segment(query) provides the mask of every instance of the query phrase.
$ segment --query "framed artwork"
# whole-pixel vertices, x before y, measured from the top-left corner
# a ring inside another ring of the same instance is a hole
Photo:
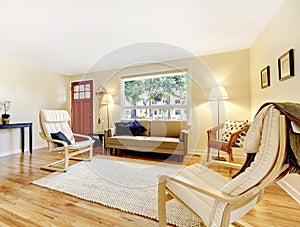
[[[270,66],[269,66],[265,67],[265,68],[261,70],[261,87],[262,89],[270,86]]]
[[[279,57],[278,62],[278,68],[279,76],[279,80],[282,81],[294,76],[294,51],[295,50],[291,49]]]

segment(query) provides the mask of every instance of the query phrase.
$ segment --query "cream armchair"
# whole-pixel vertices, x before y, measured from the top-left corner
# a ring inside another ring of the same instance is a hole
[[[223,123],[208,130],[207,131],[207,139],[208,137],[207,146],[207,161],[209,161],[210,157],[210,152],[211,148],[217,149],[219,153],[219,150],[224,151],[229,154],[229,161],[231,162],[233,161],[233,157],[232,148],[235,147],[239,147],[237,141],[239,137],[239,135],[244,134],[242,133],[246,134],[250,126],[250,123],[241,121],[230,121],[232,122],[243,125],[241,127],[235,130],[230,130],[228,133],[227,139],[226,140],[222,140],[222,138],[218,139],[218,134],[220,130],[224,130],[225,123]]]
[[[40,168],[44,169],[58,171],[66,171],[69,166],[69,159],[78,160],[83,160],[87,161],[92,158],[93,150],[93,146],[94,140],[91,139],[91,137],[79,134],[74,134],[71,129],[68,123],[71,119],[67,111],[63,110],[41,110],[39,115],[40,119],[40,126],[41,130],[40,135],[48,144],[48,148],[50,152],[60,152],[63,154],[64,158],[58,161],[49,164]],[[58,139],[54,139],[52,135],[57,135],[57,134],[65,136],[65,141]],[[77,157],[78,155],[85,152],[89,152],[88,158]],[[85,139],[84,141],[76,142],[74,136],[77,136]],[[62,164],[64,166],[58,166]]]
[[[248,132],[244,144],[244,150],[247,152],[257,152],[253,162],[246,170],[231,180],[224,177],[211,170],[205,166],[197,164],[187,167],[176,176],[163,176],[159,177],[158,194],[159,226],[166,226],[167,219],[166,214],[166,205],[167,201],[175,198],[177,201],[185,206],[195,215],[200,219],[205,226],[229,226],[230,223],[236,222],[261,200],[263,196],[264,188],[282,178],[288,171],[288,165],[285,164],[286,158],[286,126],[285,117],[281,115],[279,111],[272,106],[267,106],[257,115]]]

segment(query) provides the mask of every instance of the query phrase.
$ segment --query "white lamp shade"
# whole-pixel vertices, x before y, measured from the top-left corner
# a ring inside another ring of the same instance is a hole
[[[114,103],[113,98],[111,94],[105,94],[102,99],[101,104],[113,104]]]
[[[218,87],[213,87],[211,91],[210,92],[208,99],[209,100],[223,99],[224,100],[229,98],[228,93],[227,93],[225,88],[222,86]]]

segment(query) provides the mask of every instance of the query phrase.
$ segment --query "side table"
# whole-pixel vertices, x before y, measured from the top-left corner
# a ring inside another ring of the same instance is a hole
[[[94,147],[98,147],[99,146],[103,148],[105,148],[104,132],[93,132],[95,133],[90,133],[87,135],[91,137],[95,140]]]
[[[32,153],[32,123],[12,123],[10,124],[4,124],[0,125],[0,129],[7,129],[20,128],[21,132],[21,149],[23,153],[25,149],[24,138],[24,128],[26,128],[27,127],[29,131],[29,152]]]

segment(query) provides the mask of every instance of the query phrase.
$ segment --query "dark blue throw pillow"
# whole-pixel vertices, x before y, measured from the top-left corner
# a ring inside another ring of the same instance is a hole
[[[116,129],[116,135],[118,136],[125,135],[129,135],[138,136],[148,130],[143,126],[136,120],[132,121],[134,122],[117,122],[115,123]]]
[[[134,120],[129,126],[132,133],[132,135],[137,136],[141,135],[146,131],[148,130],[143,126],[136,120]]]
[[[132,135],[131,131],[129,126],[130,122],[115,122],[116,130],[116,134],[117,136],[126,135]]]
[[[60,131],[56,133],[50,133],[52,139],[60,140],[65,142],[69,145],[71,145],[71,143],[69,139]],[[59,143],[55,143],[60,147],[63,146],[63,145]]]

